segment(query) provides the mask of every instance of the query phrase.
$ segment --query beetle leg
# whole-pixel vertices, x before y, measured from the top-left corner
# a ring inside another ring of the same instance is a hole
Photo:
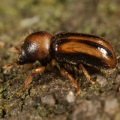
[[[62,74],[67,76],[71,82],[74,87],[77,88],[76,95],[75,93],[76,97],[80,92],[80,87],[72,76],[64,69],[60,69],[60,70]]]
[[[44,72],[45,68],[44,66],[41,67],[37,68],[32,70],[31,74],[27,76],[27,77],[25,81],[25,85],[17,92],[15,93],[18,95],[23,91],[29,87],[32,81],[33,74],[34,76],[35,74]]]
[[[95,84],[95,81],[91,79],[91,78],[88,72],[82,64],[79,65],[79,66],[82,70],[84,74],[85,75],[87,80],[93,84]]]
[[[8,65],[4,65],[3,68],[5,69],[9,69],[15,64],[6,64]]]
[[[5,69],[9,69],[13,66],[16,65],[17,66],[21,66],[19,65],[18,64],[16,60],[14,63],[5,65],[2,67]]]

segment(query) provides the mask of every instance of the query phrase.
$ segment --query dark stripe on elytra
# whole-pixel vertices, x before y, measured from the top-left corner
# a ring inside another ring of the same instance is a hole
[[[80,40],[77,42],[82,43],[83,43],[90,46],[94,47],[98,49],[98,48],[102,48],[106,50],[107,52],[107,56],[113,58],[113,56],[111,52],[110,53],[109,49],[100,44],[97,44],[97,43],[86,40]]]
[[[68,63],[75,65],[81,64],[79,63],[85,64],[92,67],[101,68],[109,68],[109,67],[106,63],[105,64],[103,60],[94,56],[89,55],[84,53],[76,53],[72,54],[66,53],[57,53],[55,54],[57,61],[59,61],[61,63],[65,63],[63,62]]]
[[[62,32],[60,33],[55,34],[52,38],[53,42],[55,40],[56,41],[58,39],[64,39],[64,37],[83,37],[88,38],[99,39],[103,39],[97,36],[83,33],[74,33],[66,32]]]
[[[75,43],[76,42],[80,43],[78,44],[83,43],[91,47],[98,48],[96,49],[101,48],[102,48],[106,50],[107,54],[108,57],[113,58],[113,56],[111,52],[110,53],[109,49],[100,44],[97,44],[97,43],[86,40],[82,40],[74,39]],[[57,40],[57,45],[60,46],[62,44],[67,44],[68,42],[73,41],[73,39],[62,39],[58,41]]]

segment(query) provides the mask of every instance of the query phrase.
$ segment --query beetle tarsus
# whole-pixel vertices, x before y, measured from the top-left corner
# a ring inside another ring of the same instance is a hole
[[[61,69],[61,72],[62,74],[67,76],[71,82],[73,86],[77,89],[75,95],[77,96],[79,94],[81,89],[80,88],[80,87],[75,80],[65,69]]]

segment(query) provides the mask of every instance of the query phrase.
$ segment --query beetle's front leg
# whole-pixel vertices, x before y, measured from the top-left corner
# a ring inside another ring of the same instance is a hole
[[[29,74],[31,75],[28,75],[25,81],[25,85],[17,92],[15,93],[18,95],[23,91],[29,87],[32,81],[33,74],[34,76],[35,74],[44,72],[45,68],[45,66],[40,66],[42,67],[39,67],[35,69],[33,69],[31,73]]]
[[[82,70],[87,80],[93,84],[95,84],[96,81],[91,79],[91,78],[89,74],[85,68],[81,63],[79,66]]]
[[[74,87],[77,88],[76,95],[77,96],[80,92],[80,87],[72,76],[64,69],[60,69],[62,75],[66,75],[69,79]]]

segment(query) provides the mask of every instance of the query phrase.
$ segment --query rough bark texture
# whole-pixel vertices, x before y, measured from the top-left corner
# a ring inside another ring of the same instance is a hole
[[[95,74],[92,73],[92,77],[96,76],[97,80],[97,83],[93,85],[87,82],[83,74],[79,75],[77,79],[81,87],[82,91],[78,96],[74,96],[75,88],[71,84],[67,77],[62,76],[59,70],[55,68],[51,71],[47,71],[41,75],[35,75],[33,79],[32,86],[18,96],[14,94],[18,90],[24,85],[24,80],[31,70],[32,69],[28,70],[14,66],[10,69],[6,70],[2,68],[5,64],[13,63],[16,58],[17,58],[17,54],[10,51],[10,48],[14,46],[20,46],[25,37],[30,33],[34,31],[43,30],[50,32],[54,34],[61,31],[78,32],[99,35],[97,36],[103,37],[109,42],[111,43],[115,50],[117,56],[120,56],[120,15],[120,0],[54,0],[31,0],[27,1],[23,0],[19,1],[13,0],[4,0],[0,6],[0,72],[0,119],[3,120],[42,120],[94,120],[120,120],[120,59],[118,59],[117,70],[111,72],[108,76],[108,72],[106,73],[107,77],[99,73]],[[32,67],[36,67],[39,65],[37,63]]]

